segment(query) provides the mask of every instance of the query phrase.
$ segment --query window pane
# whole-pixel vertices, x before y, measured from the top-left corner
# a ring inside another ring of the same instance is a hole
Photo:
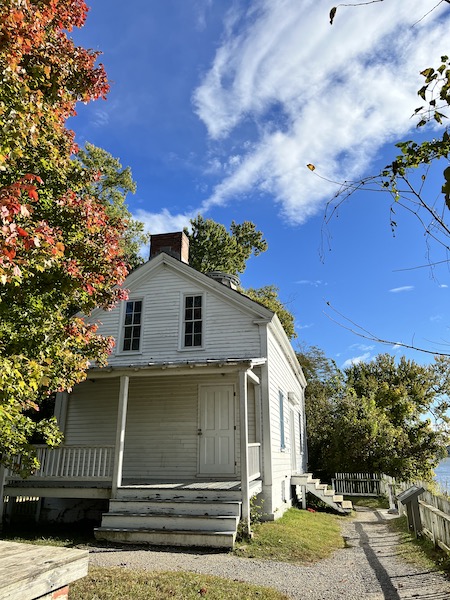
[[[132,344],[131,350],[139,350],[139,339],[133,339]]]
[[[142,301],[138,301],[134,302],[134,311],[137,312],[142,312]]]
[[[195,334],[194,337],[194,346],[201,346],[202,342],[201,341],[201,334]]]
[[[191,308],[193,305],[193,297],[191,296],[187,296],[185,299],[185,307],[187,308]]]
[[[191,346],[192,346],[192,335],[187,334],[186,336],[185,334],[185,343],[184,345],[188,347]]]
[[[197,320],[202,318],[201,312],[201,308],[195,308],[193,318]]]
[[[187,322],[185,325],[185,333],[187,334],[191,334],[193,331],[193,323],[191,322]]]
[[[133,308],[134,304],[133,302],[127,302],[126,307],[126,312],[127,314],[131,314],[133,312]]]
[[[202,303],[202,297],[200,296],[195,296],[194,299],[194,306],[197,307],[201,307]]]
[[[132,322],[133,315],[131,314],[126,314],[125,317],[125,325],[130,325]]]
[[[123,350],[130,350],[131,344],[131,340],[129,339],[125,339],[124,342],[123,346]]]
[[[135,313],[133,317],[133,323],[136,324],[140,324],[141,322],[141,313]]]
[[[202,323],[201,321],[198,321],[194,322],[194,333],[199,334],[201,334],[202,330]]]
[[[186,309],[185,312],[185,320],[188,321],[193,319],[193,309]]]

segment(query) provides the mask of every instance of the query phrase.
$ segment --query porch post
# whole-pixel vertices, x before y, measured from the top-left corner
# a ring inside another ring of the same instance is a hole
[[[112,497],[116,496],[118,487],[120,487],[122,482],[123,455],[124,451],[125,434],[128,396],[129,380],[129,376],[121,376],[120,379],[119,402],[118,410],[116,436],[116,440],[114,458],[114,463],[112,483]]]
[[[250,499],[249,488],[248,465],[248,419],[247,384],[247,371],[239,371],[239,378],[240,412],[240,464],[241,480],[242,502],[242,518],[246,525],[245,533],[250,534]]]
[[[56,394],[55,407],[54,414],[57,420],[59,429],[63,433],[65,432],[66,424],[67,413],[68,401],[68,393],[64,391],[65,392],[57,392]]]

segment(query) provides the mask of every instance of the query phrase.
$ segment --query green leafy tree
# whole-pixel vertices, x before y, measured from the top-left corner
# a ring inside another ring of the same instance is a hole
[[[335,404],[340,396],[343,383],[343,375],[333,360],[329,359],[321,349],[315,346],[301,348],[297,353],[297,358],[303,370],[307,383],[305,391],[305,406],[307,430],[308,455],[309,467],[316,473],[322,472],[326,475],[332,476],[332,471],[329,471],[328,458],[330,454],[330,448],[333,442]]]
[[[253,300],[262,304],[277,314],[278,317],[289,340],[297,337],[295,330],[295,320],[294,315],[290,312],[279,298],[279,289],[273,285],[269,285],[261,288],[248,288],[242,292]]]
[[[184,232],[189,239],[190,264],[199,271],[205,273],[215,271],[222,271],[230,274],[237,275],[245,271],[247,261],[252,255],[256,256],[267,250],[267,244],[263,237],[262,232],[258,231],[255,224],[249,221],[239,224],[232,222],[228,232],[225,226],[210,219],[205,219],[199,215],[190,221],[191,228],[185,228]]]
[[[128,193],[136,193],[136,184],[133,179],[130,167],[122,168],[120,161],[105,150],[87,142],[77,153],[76,158],[88,172],[98,173],[97,178],[89,183],[86,190],[88,194],[94,196],[103,202],[106,212],[114,219],[119,218],[127,223],[122,242],[124,254],[124,258],[132,270],[145,261],[140,253],[141,247],[149,244],[150,236],[144,232],[144,224],[133,218],[125,202]]]
[[[37,433],[50,445],[59,443],[61,436],[53,419],[38,421],[30,416],[39,411],[41,399],[57,391],[69,389],[84,378],[90,361],[103,365],[113,345],[113,340],[98,336],[94,327],[71,315],[71,307],[75,306],[87,314],[96,306],[110,307],[126,296],[118,287],[128,273],[123,240],[127,223],[120,211],[115,212],[96,186],[99,171],[72,159],[78,149],[72,132],[66,125],[68,118],[74,114],[77,101],[85,102],[106,96],[109,87],[103,65],[96,65],[98,53],[75,45],[69,34],[71,30],[84,24],[88,9],[83,0],[4,0],[0,14],[0,63],[2,67],[2,84],[0,88],[0,306],[0,462],[24,473],[32,471],[38,464],[29,440]],[[19,453],[23,457],[20,467],[17,460]]]
[[[372,362],[354,365],[341,372],[321,352],[316,349],[299,356],[300,362],[309,376],[309,383],[306,395],[309,454],[312,469],[325,471],[330,475],[337,471],[359,472],[382,472],[404,480],[415,479],[432,479],[433,469],[444,455],[448,437],[448,421],[449,365],[447,361],[440,358],[430,365],[420,365],[403,357],[396,363],[394,358],[387,354],[378,355]]]

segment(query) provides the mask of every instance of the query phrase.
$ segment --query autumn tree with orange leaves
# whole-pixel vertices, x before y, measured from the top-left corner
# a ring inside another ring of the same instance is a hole
[[[53,419],[36,421],[31,414],[38,410],[42,398],[58,390],[66,390],[84,378],[89,361],[104,364],[113,342],[97,335],[95,327],[72,315],[77,311],[88,313],[96,306],[111,307],[124,294],[114,286],[124,281],[128,271],[123,249],[123,236],[127,223],[123,216],[107,210],[103,201],[93,193],[99,172],[72,158],[77,151],[73,132],[67,128],[67,119],[75,113],[76,102],[105,98],[109,87],[104,67],[97,63],[99,53],[76,46],[69,35],[73,28],[83,26],[88,10],[84,0],[3,0],[0,15],[0,383],[0,463],[18,469],[17,455],[22,454],[21,473],[31,472],[38,464],[29,440],[38,432],[50,445],[59,443],[61,436]]]

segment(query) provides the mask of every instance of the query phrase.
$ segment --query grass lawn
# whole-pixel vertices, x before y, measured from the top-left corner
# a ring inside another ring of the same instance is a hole
[[[183,600],[192,600],[204,597],[214,600],[289,600],[286,595],[271,589],[216,577],[198,574],[179,572],[160,572],[156,573],[118,568],[97,568],[90,569],[88,576],[70,585],[70,600],[165,600],[171,598]]]
[[[414,535],[408,530],[406,516],[389,521],[389,527],[400,535],[400,540],[398,548],[398,553],[406,560],[411,563],[416,564],[426,569],[437,569],[450,575],[450,557],[445,554],[441,549],[435,548],[432,542],[428,538],[424,537],[416,539]]]
[[[358,506],[367,507],[373,509],[381,508],[385,509],[389,509],[389,502],[387,498],[383,496],[377,497],[365,497],[363,496],[359,497],[351,496],[346,496],[344,500],[350,500],[353,504],[353,506]]]
[[[337,549],[345,547],[340,531],[339,517],[330,513],[305,511],[292,508],[276,521],[260,523],[253,526],[254,536],[252,540],[237,543],[234,552],[237,556],[273,560],[302,564],[314,562],[327,557]]]

